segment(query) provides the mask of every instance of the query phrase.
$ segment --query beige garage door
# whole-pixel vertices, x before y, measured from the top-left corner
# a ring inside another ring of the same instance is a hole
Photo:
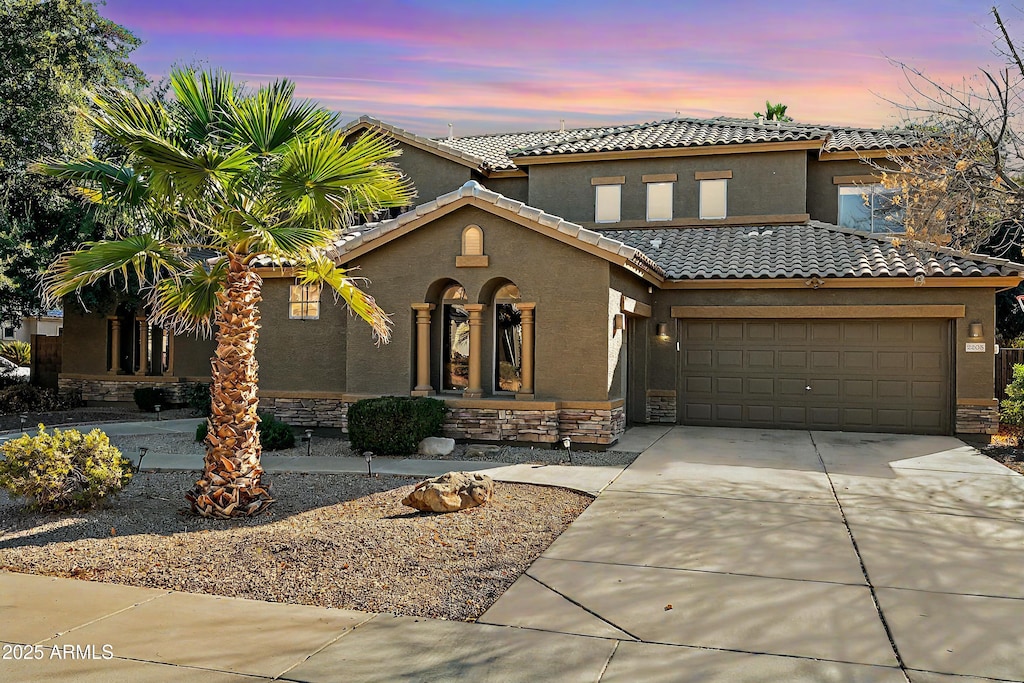
[[[924,319],[912,320],[681,320],[680,420],[683,424],[942,434],[950,433],[950,398],[949,321]]]

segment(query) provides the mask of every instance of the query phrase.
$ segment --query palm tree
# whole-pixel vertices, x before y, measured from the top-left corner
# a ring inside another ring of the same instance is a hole
[[[262,281],[253,264],[259,260],[293,268],[297,283],[330,287],[370,327],[379,344],[389,340],[390,319],[327,254],[338,233],[356,216],[409,204],[415,192],[390,160],[399,154],[382,135],[371,133],[346,144],[335,115],[311,102],[294,100],[294,84],[281,80],[252,92],[236,85],[228,74],[177,70],[169,76],[173,99],[145,98],[122,90],[92,95],[91,123],[124,151],[122,160],[101,160],[92,156],[68,161],[49,161],[36,165],[36,171],[76,182],[85,197],[126,220],[118,239],[88,243],[56,260],[44,277],[43,290],[50,300],[59,300],[101,280],[117,276],[138,281],[146,294],[152,322],[180,333],[196,330],[215,334],[216,351],[212,361],[211,405],[203,476],[186,496],[196,514],[213,518],[254,515],[274,501],[261,480],[256,354]]]

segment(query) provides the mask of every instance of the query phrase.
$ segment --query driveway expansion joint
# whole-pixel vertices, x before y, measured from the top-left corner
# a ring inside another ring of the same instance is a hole
[[[626,629],[612,622],[579,602],[559,591],[535,576],[531,574],[529,568],[525,573],[529,578],[535,581],[542,586],[595,617],[602,622],[623,633],[624,633],[637,642],[643,642],[643,640]]]
[[[59,632],[49,637],[32,644],[34,645],[40,645],[92,625],[109,618],[137,608],[142,605],[167,596],[172,594],[175,591],[167,590],[162,593],[115,611],[108,613],[89,621],[70,628],[68,630]],[[66,578],[64,577],[55,577],[58,578]]]
[[[885,616],[870,577],[859,547],[848,520],[845,511],[836,491],[834,483],[815,440],[813,432],[808,431],[810,441],[825,473],[831,491],[852,544],[873,603],[900,669],[908,683],[912,683],[907,667],[897,646],[893,632]]]

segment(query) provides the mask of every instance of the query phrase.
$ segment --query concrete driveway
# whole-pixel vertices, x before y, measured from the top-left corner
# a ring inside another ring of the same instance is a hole
[[[482,623],[618,640],[601,681],[726,681],[755,680],[963,682],[967,680],[1024,679],[1024,479],[955,439],[944,437],[678,427],[671,429],[622,474],[481,619]]]

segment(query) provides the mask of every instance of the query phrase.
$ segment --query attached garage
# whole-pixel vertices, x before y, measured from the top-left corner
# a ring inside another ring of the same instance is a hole
[[[942,318],[866,319],[679,319],[678,422],[690,425],[785,428],[942,434],[951,433],[951,320]]]

